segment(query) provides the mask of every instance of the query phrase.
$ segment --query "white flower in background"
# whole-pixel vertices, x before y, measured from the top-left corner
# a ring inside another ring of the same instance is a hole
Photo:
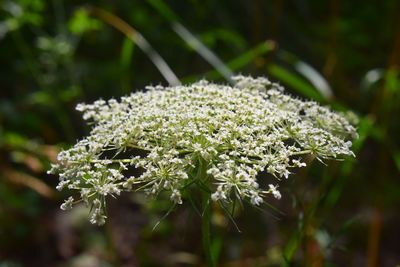
[[[147,193],[155,196],[164,191],[168,193],[173,203],[181,204],[185,197],[185,191],[191,183],[206,186],[211,192],[210,198],[214,201],[230,202],[235,198],[246,200],[254,205],[259,205],[268,193],[280,200],[281,195],[276,186],[270,184],[268,189],[261,188],[257,181],[261,179],[271,179],[267,176],[261,177],[259,173],[269,173],[277,179],[288,178],[292,169],[306,166],[300,157],[309,154],[321,159],[329,159],[352,155],[350,139],[357,137],[356,130],[343,116],[313,102],[300,100],[285,94],[282,87],[266,79],[236,76],[236,86],[220,85],[202,81],[193,85],[170,87],[146,87],[147,91],[135,93],[118,101],[112,99],[108,101],[99,100],[91,104],[79,104],[76,109],[83,112],[83,118],[90,121],[93,127],[89,136],[81,140],[75,146],[58,154],[58,162],[52,166],[50,173],[59,174],[60,178],[59,190],[66,188],[79,191],[79,195],[84,202],[92,206],[91,223],[103,224],[106,218],[104,214],[106,196],[117,196],[123,191],[132,191],[138,188],[143,189]],[[126,175],[132,169],[144,170],[138,177]],[[73,200],[71,196],[62,206],[63,210],[72,207]],[[146,156],[133,156],[137,150],[144,151]]]

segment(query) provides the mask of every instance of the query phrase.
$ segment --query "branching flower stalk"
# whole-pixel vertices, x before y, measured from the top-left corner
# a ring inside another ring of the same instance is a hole
[[[120,101],[112,99],[108,101],[99,100],[91,104],[78,104],[77,110],[83,112],[83,118],[92,124],[91,134],[81,140],[71,148],[59,153],[57,162],[49,172],[60,176],[59,190],[67,189],[77,191],[60,206],[65,210],[70,209],[76,203],[82,201],[91,207],[90,222],[101,225],[106,221],[106,196],[118,196],[124,191],[130,192],[140,190],[151,196],[166,192],[173,203],[180,204],[184,201],[189,185],[199,185],[199,190],[208,189],[210,201],[226,204],[237,199],[247,201],[254,205],[260,205],[268,194],[278,199],[282,197],[277,184],[283,178],[288,178],[292,169],[307,166],[302,159],[305,155],[313,155],[319,160],[340,158],[353,155],[350,141],[357,136],[356,130],[343,116],[313,102],[300,100],[286,94],[281,86],[266,79],[238,76],[233,78],[236,83],[232,86],[215,84],[204,81],[189,85],[172,87],[150,86],[144,91],[122,97]],[[272,174],[274,178],[265,189],[259,186],[258,174],[263,172]],[[141,170],[141,175],[131,175],[132,170]],[[202,176],[195,175],[201,164]]]

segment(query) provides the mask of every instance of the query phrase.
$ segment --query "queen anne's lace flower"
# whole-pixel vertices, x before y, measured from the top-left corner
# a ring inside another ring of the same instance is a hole
[[[166,87],[147,87],[145,92],[139,92],[123,98],[119,101],[112,99],[108,101],[99,100],[91,104],[79,104],[76,109],[83,112],[83,119],[91,121],[93,127],[89,136],[81,140],[70,149],[59,153],[57,163],[52,166],[50,173],[59,174],[60,182],[57,189],[61,190],[65,188],[76,190],[80,193],[79,199],[92,206],[91,223],[104,224],[106,217],[104,213],[106,196],[118,196],[123,191],[131,191],[138,188],[145,190],[148,194],[156,195],[163,191],[169,192],[170,200],[180,205],[190,184],[197,184],[208,187],[213,201],[229,202],[235,198],[247,200],[254,205],[259,205],[267,193],[278,199],[282,197],[276,185],[270,184],[267,189],[260,188],[256,176],[262,172],[270,173],[278,179],[289,177],[292,168],[305,167],[306,163],[301,161],[301,156],[312,154],[320,160],[352,155],[350,139],[357,137],[356,130],[343,116],[313,102],[305,101],[284,94],[282,87],[264,78],[256,78],[239,76],[233,78],[237,83],[234,87],[209,83],[205,81],[186,86]],[[63,210],[70,208],[74,202],[71,196],[62,206]],[[129,176],[131,169],[143,170],[139,176]],[[143,156],[133,156],[137,150],[144,151]]]

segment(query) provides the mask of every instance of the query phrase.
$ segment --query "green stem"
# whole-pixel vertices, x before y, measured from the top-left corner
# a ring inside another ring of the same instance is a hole
[[[302,151],[294,152],[289,155],[293,156],[298,155],[311,154],[312,152],[312,150],[304,150]]]
[[[216,261],[213,257],[211,249],[211,233],[210,228],[211,210],[210,195],[209,193],[204,191],[202,197],[203,214],[202,215],[202,239],[203,249],[206,257],[207,263],[208,266],[212,267],[216,266]]]
[[[201,226],[202,236],[202,241],[203,249],[207,262],[207,266],[212,267],[216,267],[216,257],[213,257],[211,239],[211,224],[210,226],[211,218],[211,193],[206,188],[202,188],[201,191],[202,220]],[[195,179],[200,183],[207,183],[207,163],[199,156],[197,174]]]

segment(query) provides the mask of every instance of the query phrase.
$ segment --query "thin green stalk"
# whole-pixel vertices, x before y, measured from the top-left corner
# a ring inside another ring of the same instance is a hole
[[[207,262],[208,266],[212,267],[216,266],[216,261],[213,257],[211,249],[211,233],[210,228],[211,210],[210,199],[210,195],[209,193],[204,191],[202,197],[203,214],[202,215],[202,242],[203,248]]]
[[[202,213],[201,220],[202,220],[201,225],[202,241],[203,249],[207,263],[207,266],[214,267],[216,266],[217,259],[217,255],[214,255],[212,249],[211,226],[210,224],[211,220],[211,194],[207,188],[203,188],[201,196],[201,208]],[[198,164],[198,168],[197,173],[195,178],[199,184],[203,183],[207,183],[207,163],[199,156]]]

